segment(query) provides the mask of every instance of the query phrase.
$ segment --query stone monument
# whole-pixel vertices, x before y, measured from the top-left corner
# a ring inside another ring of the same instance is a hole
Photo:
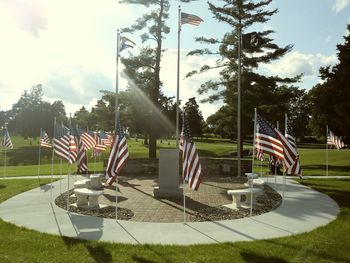
[[[159,169],[158,186],[154,188],[154,197],[181,197],[183,193],[180,187],[179,164],[179,153],[178,149],[160,149],[159,162]]]

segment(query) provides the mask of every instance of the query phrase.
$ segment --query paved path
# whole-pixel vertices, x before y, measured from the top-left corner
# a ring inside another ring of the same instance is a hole
[[[287,179],[287,184],[283,186],[281,177],[277,177],[277,185],[269,179],[269,185],[284,195],[283,203],[276,210],[254,217],[241,219],[209,222],[175,223],[153,223],[122,221],[86,216],[73,213],[69,213],[50,202],[51,193],[49,184],[18,195],[0,204],[0,217],[5,221],[42,232],[91,240],[99,240],[135,244],[177,244],[181,245],[226,242],[245,241],[279,237],[287,236],[309,231],[326,224],[335,219],[339,211],[338,205],[328,196],[296,183],[292,179]],[[60,181],[53,183],[52,200],[60,193]],[[63,180],[61,185],[67,189],[67,181]]]

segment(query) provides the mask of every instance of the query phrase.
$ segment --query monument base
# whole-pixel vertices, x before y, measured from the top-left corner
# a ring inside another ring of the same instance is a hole
[[[161,188],[161,189],[157,186],[155,186],[153,191],[154,197],[161,198],[166,198],[173,197],[178,198],[182,197],[183,193],[183,192],[182,188],[176,188],[178,189],[170,188],[172,189]]]

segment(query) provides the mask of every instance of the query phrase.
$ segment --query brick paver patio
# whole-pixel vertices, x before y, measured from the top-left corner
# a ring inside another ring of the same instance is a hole
[[[132,210],[134,215],[131,221],[148,222],[183,222],[183,198],[155,198],[153,194],[153,188],[157,185],[157,178],[133,178],[119,177],[118,207],[125,208]],[[227,189],[236,189],[243,188],[244,179],[239,182],[235,179],[226,177],[224,178],[210,178],[203,180],[197,193],[186,187],[186,220],[190,220],[190,216],[197,211],[211,207],[219,207],[232,202],[232,200],[227,194]],[[100,203],[115,206],[115,186],[104,189],[104,195],[100,197]]]

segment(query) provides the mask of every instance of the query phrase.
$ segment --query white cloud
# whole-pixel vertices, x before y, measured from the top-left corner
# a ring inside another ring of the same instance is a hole
[[[200,96],[197,91],[201,84],[209,80],[213,80],[217,79],[220,70],[214,69],[202,74],[195,75],[189,78],[185,78],[186,74],[193,70],[199,70],[201,66],[206,65],[214,66],[217,58],[210,58],[202,56],[185,56],[190,50],[181,50],[180,57],[181,55],[180,72],[180,98],[182,107],[187,102],[190,97],[195,97],[205,118],[217,111],[221,104],[221,103],[212,104],[204,103],[200,103],[201,99],[205,98],[205,95]],[[169,96],[176,96],[177,84],[177,49],[167,49],[163,56],[162,60],[161,79],[164,84],[164,93]]]
[[[321,54],[304,54],[297,51],[292,51],[276,62],[274,63],[262,65],[260,68],[263,74],[272,75],[278,75],[282,77],[293,77],[299,74],[304,74],[304,78],[308,78],[313,79],[314,83],[316,83],[319,81],[318,76],[318,71],[321,66],[333,65],[338,62],[336,55],[328,56]],[[312,88],[310,87],[302,87],[305,88]]]
[[[332,7],[333,10],[337,13],[338,13],[344,9],[349,5],[350,1],[350,0],[336,0],[333,6]]]

